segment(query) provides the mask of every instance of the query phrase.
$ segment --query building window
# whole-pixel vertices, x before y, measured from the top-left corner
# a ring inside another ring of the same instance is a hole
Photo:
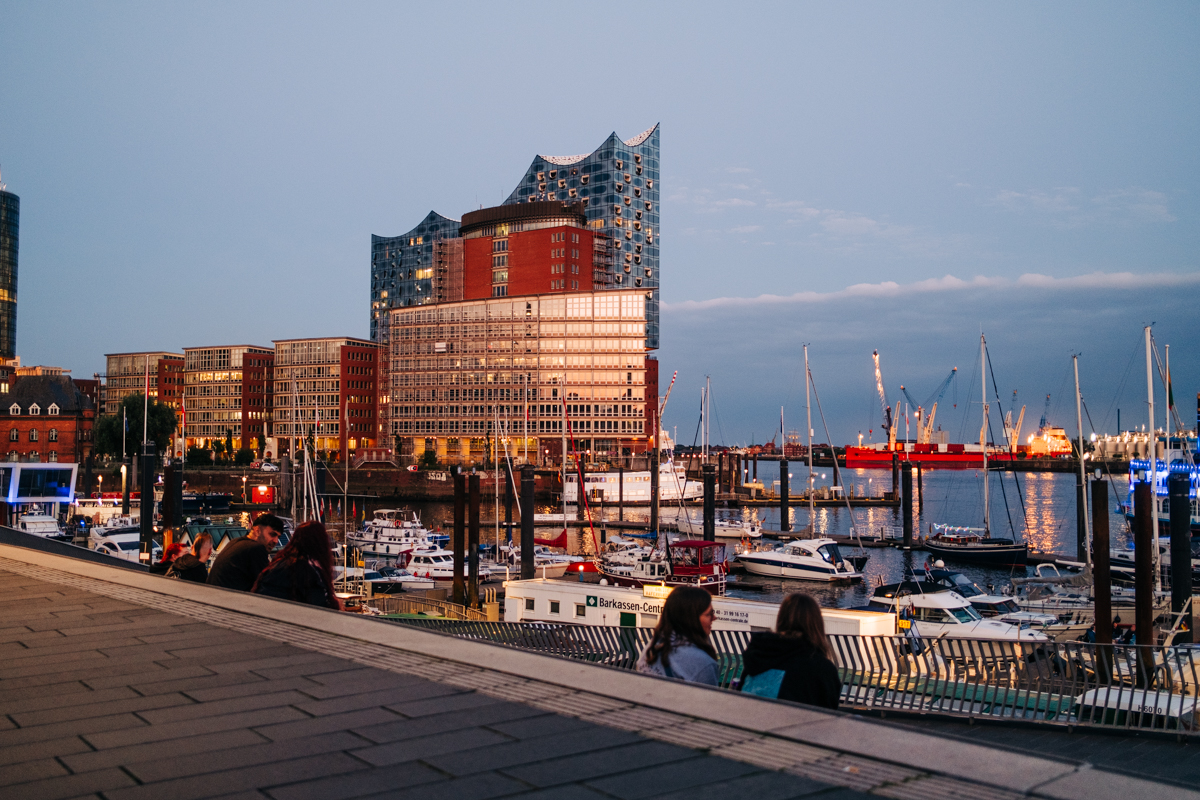
[[[58,442],[58,432],[56,428],[50,428],[48,435],[48,441],[53,442]]]
[[[35,403],[30,406],[29,413],[31,415],[40,415],[40,407]]]
[[[28,436],[30,442],[38,442],[38,433],[37,429],[31,429],[29,432],[29,438]]]
[[[586,617],[586,605],[577,603],[575,606],[575,617]]]
[[[504,239],[493,240],[493,252],[499,253],[500,252],[506,252],[508,249],[508,240]]]
[[[14,403],[10,407],[9,411],[11,415],[20,415],[21,410],[19,405]]]
[[[51,404],[48,409],[48,415],[58,415],[60,410],[57,404]]]
[[[508,279],[508,272],[507,268],[502,270],[493,270],[493,283],[507,283]]]
[[[507,297],[507,285],[499,285],[493,287],[493,297]]]
[[[15,451],[10,451],[8,454],[8,462],[17,462],[19,459],[19,454]]]
[[[19,430],[13,427],[10,431],[10,441],[19,441]]]
[[[508,266],[507,257],[506,253],[501,255],[493,255],[493,268]]]
[[[48,462],[58,462],[58,456],[57,451],[51,450],[48,454]]]
[[[549,605],[550,605],[550,614],[560,614],[560,602],[552,600]]]
[[[525,598],[525,610],[529,611],[533,611],[535,602],[534,598]]]

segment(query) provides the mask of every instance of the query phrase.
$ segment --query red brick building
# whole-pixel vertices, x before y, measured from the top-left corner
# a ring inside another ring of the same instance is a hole
[[[68,375],[29,375],[14,377],[7,394],[0,396],[0,413],[5,419],[3,430],[7,431],[7,446],[5,460],[31,462],[83,462],[92,451],[95,406]]]

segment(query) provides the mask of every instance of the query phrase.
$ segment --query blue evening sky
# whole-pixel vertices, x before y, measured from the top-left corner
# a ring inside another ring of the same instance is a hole
[[[1196,304],[1199,299],[1200,7],[1190,3],[927,4],[917,3],[134,4],[0,2],[0,169],[9,189],[22,197],[17,351],[25,363],[62,365],[81,378],[103,370],[103,353],[368,333],[370,235],[404,233],[432,209],[451,216],[506,198],[534,154],[588,153],[614,129],[623,139],[662,123],[662,373],[681,373],[664,421],[691,443],[704,375],[714,379],[714,440],[733,444],[769,438],[784,404],[790,428],[803,416],[802,343],[811,345],[814,375],[834,441],[844,442],[879,426],[870,355],[879,348],[892,402],[903,382],[922,402],[957,365],[959,408],[945,422],[958,439],[981,328],[987,333],[1005,410],[1015,389],[1034,424],[1051,392],[1052,420],[1074,431],[1069,354],[1079,352],[1085,399],[1101,431],[1145,420],[1145,370],[1138,347],[1143,324],[1168,344],[1182,419],[1194,425],[1200,366]]]

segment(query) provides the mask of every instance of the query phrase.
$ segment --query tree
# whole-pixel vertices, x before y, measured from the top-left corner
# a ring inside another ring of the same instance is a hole
[[[419,461],[420,468],[432,470],[437,468],[438,464],[436,452],[431,450],[425,450]]]
[[[248,448],[240,448],[235,455],[235,465],[248,465],[254,460],[255,454],[253,450]]]
[[[127,419],[128,427],[125,433],[125,452],[130,455],[140,452],[143,428],[144,396],[140,394],[133,394],[124,398],[116,414],[100,416],[93,427],[97,453],[120,458],[122,454],[122,422]],[[155,443],[160,453],[165,452],[169,446],[177,425],[176,411],[168,405],[153,398],[148,401],[147,438]]]
[[[213,460],[213,452],[209,449],[196,446],[191,446],[187,448],[186,458],[188,466],[199,466],[201,467],[212,466]]]

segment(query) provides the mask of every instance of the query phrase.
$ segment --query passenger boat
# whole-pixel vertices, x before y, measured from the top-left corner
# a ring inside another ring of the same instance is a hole
[[[647,471],[626,471],[622,473],[614,471],[584,473],[584,485],[589,501],[601,501],[614,505],[622,500],[628,504],[649,504],[652,500],[651,472]],[[703,495],[703,485],[698,481],[688,481],[684,465],[667,461],[659,465],[659,501],[666,502],[700,499]],[[568,505],[578,503],[578,476],[568,472],[565,479],[564,500]]]
[[[598,567],[602,577],[618,585],[638,587],[660,583],[670,586],[687,585],[700,587],[713,594],[724,595],[728,570],[724,544],[700,540],[667,541],[665,550],[655,549],[628,564],[608,558],[602,558]]]
[[[998,538],[989,536],[984,528],[942,525],[934,523],[930,527],[930,532],[919,547],[941,558],[963,562],[1010,566],[1027,564],[1028,546],[1008,538]]]
[[[909,621],[921,636],[934,638],[939,637],[981,639],[1004,641],[1047,641],[1049,637],[1044,634],[996,619],[987,619],[961,594],[937,583],[911,580],[877,587],[866,609],[890,611]]]
[[[454,579],[454,567],[453,552],[440,549],[429,549],[414,552],[407,566],[408,571],[415,576],[430,578],[436,581],[448,581]],[[485,564],[479,564],[479,582],[485,582],[492,579],[492,572]],[[463,573],[465,578],[469,578],[469,559],[464,559]]]
[[[1165,450],[1167,458],[1156,458],[1153,468],[1149,459],[1131,459],[1129,466],[1129,487],[1126,501],[1120,504],[1120,509],[1127,519],[1132,520],[1134,515],[1133,495],[1137,483],[1147,483],[1154,477],[1154,495],[1155,515],[1158,522],[1160,535],[1169,535],[1170,505],[1168,484],[1171,474],[1183,474],[1189,477],[1190,531],[1192,536],[1200,536],[1200,468],[1197,464],[1200,457],[1194,448],[1188,449],[1195,440],[1189,440],[1173,435],[1170,440],[1177,445],[1184,443],[1180,448]]]
[[[838,544],[833,539],[819,538],[808,540],[796,540],[771,550],[745,552],[738,555],[737,560],[749,573],[761,576],[825,582],[862,580],[863,575],[852,564],[841,555]]]

